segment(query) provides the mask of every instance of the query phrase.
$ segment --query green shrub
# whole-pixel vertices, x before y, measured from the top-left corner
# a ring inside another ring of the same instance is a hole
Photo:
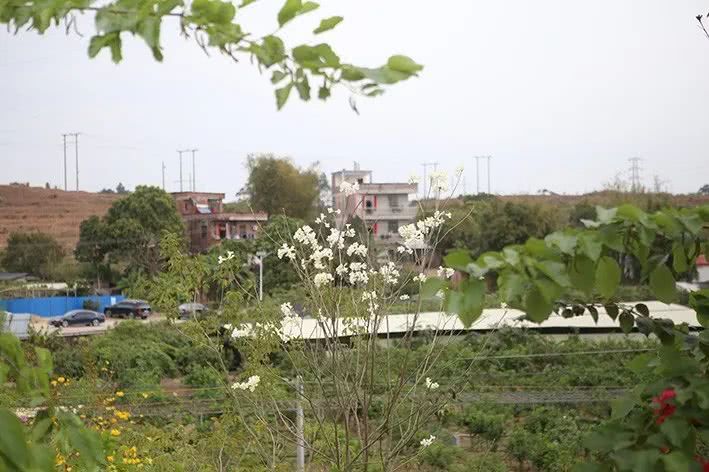
[[[448,469],[452,472],[506,472],[509,470],[502,457],[493,453],[483,453],[481,454],[477,454],[464,460],[463,463],[455,464]]]
[[[476,406],[467,409],[465,417],[463,421],[468,428],[471,434],[476,434],[493,443],[493,449],[496,443],[504,433],[506,418],[504,414],[492,412],[489,407],[480,407]]]
[[[89,299],[85,299],[82,304],[82,308],[88,310],[97,311],[99,308],[99,303],[95,300]]]
[[[218,387],[223,385],[222,376],[214,369],[210,367],[201,366],[193,364],[190,370],[184,379],[185,384],[195,388],[204,389],[195,391],[194,394],[197,397],[213,397],[219,395]]]

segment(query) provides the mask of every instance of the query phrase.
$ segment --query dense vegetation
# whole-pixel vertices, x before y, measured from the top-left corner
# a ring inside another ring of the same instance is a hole
[[[466,394],[443,409],[420,436],[434,435],[441,440],[417,458],[416,470],[517,470],[520,465],[542,471],[569,471],[583,455],[583,438],[610,414],[606,393],[611,388],[630,388],[645,379],[623,365],[638,354],[656,347],[656,342],[621,338],[590,342],[574,336],[556,339],[518,330],[503,330],[494,334],[465,336],[445,348],[436,377],[443,390],[465,370],[469,387]],[[223,401],[229,380],[219,374],[221,361],[230,365],[230,376],[237,376],[241,367],[230,349],[217,353],[194,344],[189,335],[193,322],[182,325],[157,324],[146,327],[137,322],[125,322],[101,338],[86,338],[77,342],[38,336],[25,348],[30,349],[32,344],[50,348],[55,360],[52,395],[65,404],[80,405],[84,420],[100,428],[103,420],[108,432],[119,427],[122,434],[112,438],[117,458],[130,457],[132,449],[148,470],[195,470],[196,464],[203,464],[204,470],[214,470],[219,459],[232,463],[249,459],[238,443],[239,426],[221,411],[228,411],[228,401]],[[275,352],[272,357],[285,378],[295,375],[286,361]],[[529,395],[529,403],[508,404],[498,403],[511,393],[520,398]],[[424,356],[428,343],[424,336],[417,341],[411,354]],[[131,421],[108,422],[115,412],[131,412]],[[404,358],[407,351],[393,345],[390,354]],[[92,406],[92,398],[115,399],[105,405],[102,399]],[[377,405],[372,405],[371,415],[377,415]],[[579,398],[567,404],[569,394]],[[452,444],[457,436],[461,445]]]

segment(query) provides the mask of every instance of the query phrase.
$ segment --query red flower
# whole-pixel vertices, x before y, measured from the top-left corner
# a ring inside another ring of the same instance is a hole
[[[668,402],[676,397],[676,391],[672,388],[667,388],[659,396],[653,397],[652,402],[659,404],[654,410],[656,417],[656,424],[660,425],[676,411],[676,406]]]

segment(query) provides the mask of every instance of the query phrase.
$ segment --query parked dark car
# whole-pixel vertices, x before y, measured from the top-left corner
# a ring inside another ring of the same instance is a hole
[[[105,317],[103,314],[89,310],[81,309],[79,310],[72,310],[60,317],[50,320],[50,324],[57,327],[64,327],[80,325],[83,326],[97,326],[100,324],[105,322]]]
[[[208,311],[208,308],[204,305],[200,303],[185,303],[178,307],[180,319],[186,319],[191,318],[195,316],[200,316],[204,314]]]
[[[151,307],[147,302],[140,300],[125,300],[105,308],[104,311],[105,315],[109,317],[136,318],[146,319],[151,313]]]

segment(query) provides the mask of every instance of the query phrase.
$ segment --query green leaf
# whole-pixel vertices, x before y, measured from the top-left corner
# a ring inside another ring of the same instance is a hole
[[[686,419],[676,417],[672,417],[664,421],[660,426],[660,431],[665,435],[672,445],[678,447],[682,446],[690,431],[690,427]]]
[[[416,63],[410,58],[406,56],[400,55],[394,55],[389,58],[387,62],[387,67],[393,71],[400,72],[406,74],[412,75],[422,70],[423,66]]]
[[[473,261],[470,255],[470,251],[462,249],[458,249],[448,253],[443,259],[445,267],[449,267],[461,271],[467,271],[467,266]]]
[[[274,85],[275,84],[279,82],[284,78],[287,77],[288,74],[282,71],[276,70],[272,73],[271,81]]]
[[[422,284],[419,292],[421,297],[428,298],[435,296],[438,292],[438,291],[448,287],[448,283],[446,280],[436,277],[431,277],[426,279],[424,283]]]
[[[277,102],[277,109],[280,110],[284,106],[288,99],[291,90],[293,86],[292,82],[281,88],[276,89],[275,93]]]
[[[643,316],[648,317],[650,313],[648,308],[646,304],[639,303],[634,306],[635,310]]]
[[[16,416],[6,409],[2,408],[0,411],[0,457],[4,458],[11,466],[11,470],[16,470],[21,471],[28,470],[31,463],[31,456],[24,434],[21,422]]]
[[[566,271],[566,267],[563,263],[554,261],[544,260],[536,263],[535,267],[557,284],[563,287],[569,287],[571,284],[569,277]]]
[[[298,14],[304,14],[319,8],[320,5],[318,3],[310,1],[306,1],[308,2],[303,3],[302,7],[299,12]]]
[[[485,294],[485,286],[484,282],[477,279],[467,279],[462,282],[458,290],[448,292],[446,303],[447,310],[457,314],[465,327],[470,327],[482,312]]]
[[[513,304],[517,304],[524,294],[525,284],[525,278],[518,273],[507,270],[501,273],[498,278],[498,290],[501,300]]]
[[[343,21],[343,16],[334,16],[328,18],[322,19],[319,26],[312,32],[315,34],[319,34],[332,29],[338,25],[339,23]]]
[[[633,316],[628,311],[624,311],[620,314],[619,319],[620,326],[624,334],[628,334],[633,330],[635,320]]]
[[[595,270],[596,270],[594,262],[585,255],[578,255],[570,261],[568,273],[572,285],[578,289],[588,294],[592,292],[595,285]]]
[[[277,18],[280,27],[281,27],[294,18],[302,8],[302,4],[301,0],[287,0],[283,6],[278,13]]]
[[[699,291],[691,293],[689,297],[689,303],[692,309],[694,309],[697,314],[697,319],[701,326],[709,329],[709,289],[703,289]]]
[[[545,241],[548,245],[556,247],[564,254],[572,255],[576,246],[577,242],[577,237],[574,235],[566,233],[562,231],[557,231],[545,237]]]
[[[301,99],[307,102],[310,98],[310,86],[306,76],[305,78],[296,82],[296,88],[298,92]]]
[[[619,309],[617,305],[615,304],[607,304],[603,307],[610,318],[615,321],[617,318],[619,313]]]
[[[325,100],[330,97],[330,90],[329,88],[325,86],[321,86],[318,91],[318,98],[322,100]]]
[[[693,457],[688,456],[685,452],[679,451],[673,451],[662,456],[662,460],[665,466],[666,472],[686,472],[695,471],[699,472],[701,470],[698,464]]]
[[[97,433],[89,429],[81,427],[77,425],[71,425],[66,428],[72,449],[78,451],[81,463],[87,468],[84,470],[92,470],[98,465],[103,463],[103,450],[100,439]]]
[[[626,417],[634,407],[636,404],[635,398],[630,395],[625,395],[620,398],[612,400],[611,403],[612,410],[611,419],[622,419]]]
[[[650,275],[649,284],[652,291],[659,300],[665,303],[671,303],[677,299],[677,292],[675,284],[675,280],[669,268],[663,264],[659,264]]]
[[[596,206],[597,218],[598,222],[603,224],[607,224],[611,222],[615,218],[617,210],[616,208],[606,209],[600,206]]]
[[[621,277],[621,270],[617,263],[612,257],[604,256],[599,261],[596,270],[596,287],[601,296],[607,299],[611,298],[615,293],[620,283]]]
[[[553,309],[553,304],[544,297],[539,289],[534,285],[526,294],[524,301],[525,311],[528,319],[536,323],[540,323],[548,318]]]

